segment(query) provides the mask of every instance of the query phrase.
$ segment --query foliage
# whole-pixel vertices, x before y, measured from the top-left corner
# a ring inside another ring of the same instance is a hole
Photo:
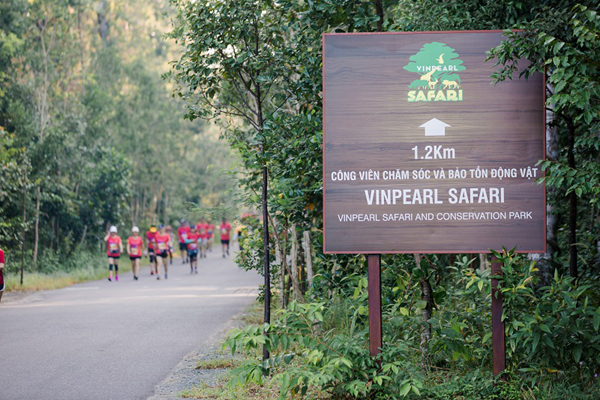
[[[186,214],[191,202],[210,207],[231,202],[227,191],[234,187],[231,179],[222,179],[235,160],[226,144],[219,142],[217,128],[183,121],[181,117],[185,111],[179,102],[169,96],[170,84],[160,78],[180,47],[162,37],[169,28],[171,11],[167,0],[148,2],[142,0],[101,2],[54,0],[35,1],[7,0],[0,3],[0,178],[0,245],[9,255],[22,248],[24,230],[26,252],[37,248],[33,271],[47,271],[47,260],[57,263],[52,268],[64,268],[82,251],[97,252],[103,244],[101,240],[110,224],[119,225],[125,233],[135,224],[142,229],[152,223],[173,224]]]
[[[418,397],[431,398],[554,398],[553,392],[580,397],[597,395],[598,388],[592,377],[598,367],[578,350],[592,345],[590,357],[596,359],[597,278],[597,259],[600,230],[597,222],[598,126],[596,61],[597,19],[591,0],[574,9],[575,2],[549,1],[464,1],[408,0],[373,2],[344,0],[321,2],[285,0],[277,2],[173,2],[178,8],[178,22],[172,36],[186,47],[183,55],[173,66],[172,75],[180,86],[176,91],[186,102],[189,118],[215,118],[224,128],[223,134],[241,159],[239,181],[246,205],[258,208],[263,165],[269,169],[268,213],[273,243],[268,256],[280,263],[273,269],[283,300],[289,290],[289,268],[286,264],[293,236],[308,231],[312,240],[314,279],[303,300],[290,303],[270,325],[250,327],[234,333],[228,341],[229,347],[252,352],[266,343],[274,358],[265,362],[252,358],[235,372],[234,383],[261,382],[268,373],[280,383],[281,396],[299,395],[315,386],[327,389],[333,397],[378,398]],[[382,369],[369,358],[366,346],[367,318],[365,257],[353,255],[327,255],[322,253],[322,151],[321,36],[323,32],[368,32],[377,29],[377,5],[383,5],[385,30],[416,31],[523,28],[523,32],[507,33],[507,41],[489,53],[501,64],[491,81],[509,78],[514,59],[529,58],[525,74],[546,71],[552,91],[546,100],[556,114],[560,150],[557,159],[544,162],[549,187],[559,189],[548,195],[559,221],[554,280],[543,288],[531,264],[509,253],[497,255],[506,261],[503,292],[508,305],[504,318],[507,325],[511,384],[496,387],[491,376],[491,275],[485,264],[467,256],[423,255],[418,265],[410,256],[386,256],[382,258],[384,348],[380,358]],[[582,197],[584,206],[578,210],[580,260],[586,267],[579,282],[563,277],[570,244],[566,239],[565,196],[572,192]],[[255,225],[244,240],[245,249],[236,260],[246,269],[262,270],[263,232]],[[576,130],[575,166],[567,166],[569,123]],[[268,94],[256,96],[259,88],[272,87]],[[552,335],[541,327],[560,326]],[[428,284],[432,291],[429,299],[423,293]],[[535,375],[522,368],[535,368]]]
[[[600,18],[597,11],[579,4],[567,13],[555,16],[560,18],[561,25],[549,21],[545,16],[526,25],[527,30],[524,34],[507,32],[508,40],[491,52],[491,56],[497,57],[498,63],[506,66],[495,74],[496,80],[510,79],[518,67],[515,59],[526,58],[534,61],[520,73],[526,78],[531,74],[548,72],[548,82],[551,89],[547,98],[547,104],[559,118],[558,122],[576,131],[575,147],[578,158],[578,169],[567,165],[566,160],[547,160],[540,163],[547,176],[539,180],[549,185],[565,189],[567,194],[574,191],[578,197],[589,199],[592,203],[596,203],[600,194],[600,168],[598,168],[598,156],[600,149],[600,141],[596,133],[600,127],[600,69],[597,63],[600,52],[600,39],[597,34],[600,27]],[[549,30],[541,30],[540,25]]]
[[[506,326],[508,358],[511,364],[509,370],[526,373],[527,379],[534,385],[555,374],[563,380],[577,380],[584,385],[594,385],[594,377],[600,370],[600,295],[598,287],[593,281],[577,281],[571,277],[560,276],[556,270],[551,286],[539,287],[539,278],[535,264],[527,262],[513,252],[497,253],[503,265],[502,292],[504,299],[505,311],[503,316]]]

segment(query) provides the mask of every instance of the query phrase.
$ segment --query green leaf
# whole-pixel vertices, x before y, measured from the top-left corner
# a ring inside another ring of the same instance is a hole
[[[582,345],[580,344],[578,344],[574,346],[573,351],[573,357],[575,362],[579,362],[581,358],[582,352]]]
[[[593,326],[595,331],[598,331],[600,328],[600,314],[597,310],[596,312],[593,316]]]
[[[423,300],[420,300],[416,302],[416,307],[419,309],[425,309],[427,306],[427,301]]]
[[[408,382],[407,382],[403,384],[402,385],[400,389],[400,394],[402,397],[406,397],[410,391],[411,389],[411,384],[409,380]]]

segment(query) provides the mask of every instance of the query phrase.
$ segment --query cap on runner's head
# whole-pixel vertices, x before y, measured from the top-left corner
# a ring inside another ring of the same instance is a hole
[[[172,229],[170,225],[167,225],[166,228],[167,231],[172,231]]]
[[[180,221],[181,224],[185,223],[186,221],[183,217]]]
[[[164,229],[165,226],[162,224],[160,224],[159,227],[159,229]]]
[[[138,232],[139,234],[139,228],[136,226],[135,225],[132,229],[132,232]]]
[[[111,225],[109,232],[112,233],[117,233],[117,227],[113,225],[112,227]]]

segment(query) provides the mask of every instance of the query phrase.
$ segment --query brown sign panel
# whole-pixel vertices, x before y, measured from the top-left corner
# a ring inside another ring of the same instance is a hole
[[[493,61],[486,62],[486,52],[503,41],[501,31],[477,32],[386,33],[382,34],[324,34],[324,139],[325,253],[428,253],[487,252],[491,249],[516,247],[519,252],[545,252],[545,187],[534,182],[543,175],[536,163],[544,157],[544,81],[539,73],[526,80],[516,78],[492,86]]]

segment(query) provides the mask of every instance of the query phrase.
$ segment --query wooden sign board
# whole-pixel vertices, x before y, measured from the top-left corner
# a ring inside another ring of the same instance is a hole
[[[503,40],[501,31],[454,32],[354,34],[324,34],[324,249],[326,253],[485,253],[492,249],[516,247],[518,252],[545,252],[545,187],[534,182],[543,175],[536,163],[544,158],[545,142],[544,81],[539,73],[526,80],[516,77],[493,86],[490,76],[495,69],[493,61],[486,62],[487,52]]]

